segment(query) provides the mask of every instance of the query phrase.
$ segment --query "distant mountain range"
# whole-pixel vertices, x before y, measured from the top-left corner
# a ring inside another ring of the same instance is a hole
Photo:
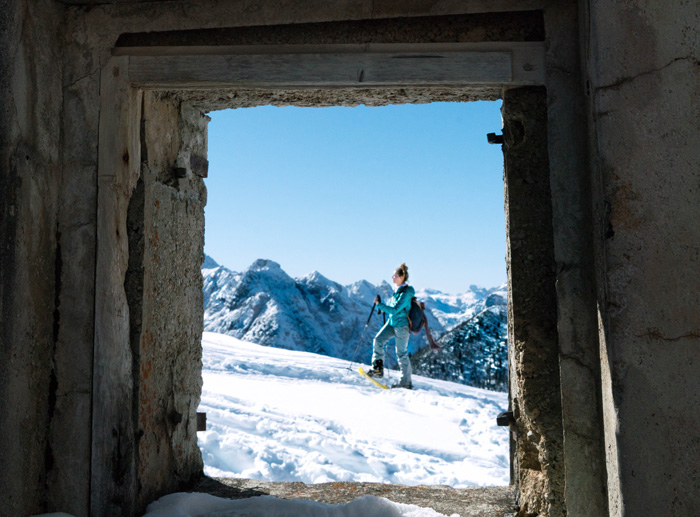
[[[221,333],[266,346],[305,351],[366,363],[370,363],[372,338],[384,322],[376,311],[363,334],[376,294],[388,300],[393,294],[393,288],[386,282],[376,286],[364,280],[345,286],[332,281],[315,271],[301,278],[291,278],[275,261],[259,259],[243,272],[234,272],[218,264],[207,255],[203,265],[204,327],[206,331]],[[433,289],[419,290],[415,296],[426,304],[426,316],[433,335],[445,348],[436,354],[428,349],[424,332],[411,336],[409,350],[416,373],[442,379],[503,391],[505,387],[496,382],[483,386],[482,378],[474,374],[473,369],[487,367],[493,370],[496,364],[505,363],[505,306],[507,293],[504,286],[487,290],[471,285],[469,290],[459,295],[449,295]],[[394,364],[393,347],[389,347],[387,362],[390,367]],[[481,356],[498,352],[498,357],[491,360]],[[475,366],[470,370],[465,363],[466,359]],[[497,325],[492,318],[502,318]],[[503,346],[496,346],[495,342],[503,342]]]

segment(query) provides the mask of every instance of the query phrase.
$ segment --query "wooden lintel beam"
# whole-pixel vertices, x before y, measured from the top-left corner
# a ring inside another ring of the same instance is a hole
[[[480,44],[388,45],[293,46],[203,47],[145,47],[131,48],[129,77],[135,85],[146,88],[272,87],[346,87],[351,86],[370,87],[393,86],[460,86],[485,84],[522,85],[544,84],[544,49],[541,43],[497,43]],[[125,47],[114,52],[124,56],[129,48]]]

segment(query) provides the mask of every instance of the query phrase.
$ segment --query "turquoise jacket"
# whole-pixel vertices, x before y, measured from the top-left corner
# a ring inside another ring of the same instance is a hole
[[[391,299],[387,304],[382,302],[377,305],[377,309],[386,313],[389,315],[388,323],[393,327],[402,327],[408,325],[408,314],[410,309],[412,297],[416,294],[413,287],[407,285],[403,288],[400,288],[395,291]]]

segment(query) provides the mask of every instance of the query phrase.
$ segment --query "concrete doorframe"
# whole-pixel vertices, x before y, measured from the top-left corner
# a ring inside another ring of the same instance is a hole
[[[152,90],[201,92],[227,90],[270,91],[314,89],[332,91],[366,88],[378,91],[402,88],[440,88],[442,92],[474,89],[500,96],[515,88],[543,85],[545,81],[545,56],[543,43],[493,43],[350,46],[352,45],[306,45],[259,49],[238,47],[175,48],[169,47],[118,49],[102,71],[100,98],[97,241],[92,447],[91,508],[93,513],[103,515],[117,514],[125,505],[133,509],[139,506],[133,494],[140,490],[150,491],[137,477],[137,449],[133,437],[139,427],[133,409],[134,393],[140,381],[131,369],[114,367],[133,363],[130,341],[129,305],[124,286],[129,263],[129,236],[127,218],[131,197],[141,173],[142,123],[145,92]],[[546,500],[550,492],[560,492],[556,497],[563,501],[565,488],[540,479],[531,486],[526,485],[522,503],[527,504],[529,498]],[[529,251],[521,258],[520,235],[509,234],[509,271],[514,260],[528,261]],[[530,436],[532,429],[512,426],[519,439]],[[547,374],[559,384],[559,372],[556,366]],[[515,143],[513,134],[506,134],[506,150]],[[518,313],[509,296],[509,314]],[[520,376],[518,364],[511,365],[511,371]],[[552,284],[546,295],[557,297]],[[119,429],[104,423],[119,422]],[[554,251],[551,245],[549,249],[554,267]],[[105,501],[119,502],[111,507],[105,505]],[[550,196],[548,183],[543,196]],[[527,417],[538,422],[537,414]],[[532,270],[524,268],[520,275]]]

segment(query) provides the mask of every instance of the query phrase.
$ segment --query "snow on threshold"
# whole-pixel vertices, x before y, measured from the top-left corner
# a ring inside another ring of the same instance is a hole
[[[348,361],[308,353],[261,346],[220,334],[203,333],[203,391],[199,411],[207,413],[208,431],[197,433],[207,475],[214,477],[232,477],[276,481],[298,481],[309,483],[340,481],[374,482],[411,485],[449,485],[454,487],[507,485],[509,481],[508,431],[496,426],[496,415],[507,407],[506,394],[473,388],[453,383],[414,376],[414,390],[381,390],[360,376]],[[346,509],[341,512],[317,515],[355,515],[354,510]],[[397,372],[390,372],[390,382],[396,382]],[[366,501],[361,504],[380,504]]]
[[[310,501],[280,499],[268,496],[260,496],[247,499],[231,500],[216,497],[206,494],[189,494],[179,493],[166,496],[148,506],[145,517],[238,517],[260,517],[264,516],[287,517],[369,517],[373,516],[390,517],[444,517],[440,513],[413,505],[394,503],[382,498],[371,496],[365,496],[342,505],[332,505]],[[457,513],[451,517],[460,517]]]

